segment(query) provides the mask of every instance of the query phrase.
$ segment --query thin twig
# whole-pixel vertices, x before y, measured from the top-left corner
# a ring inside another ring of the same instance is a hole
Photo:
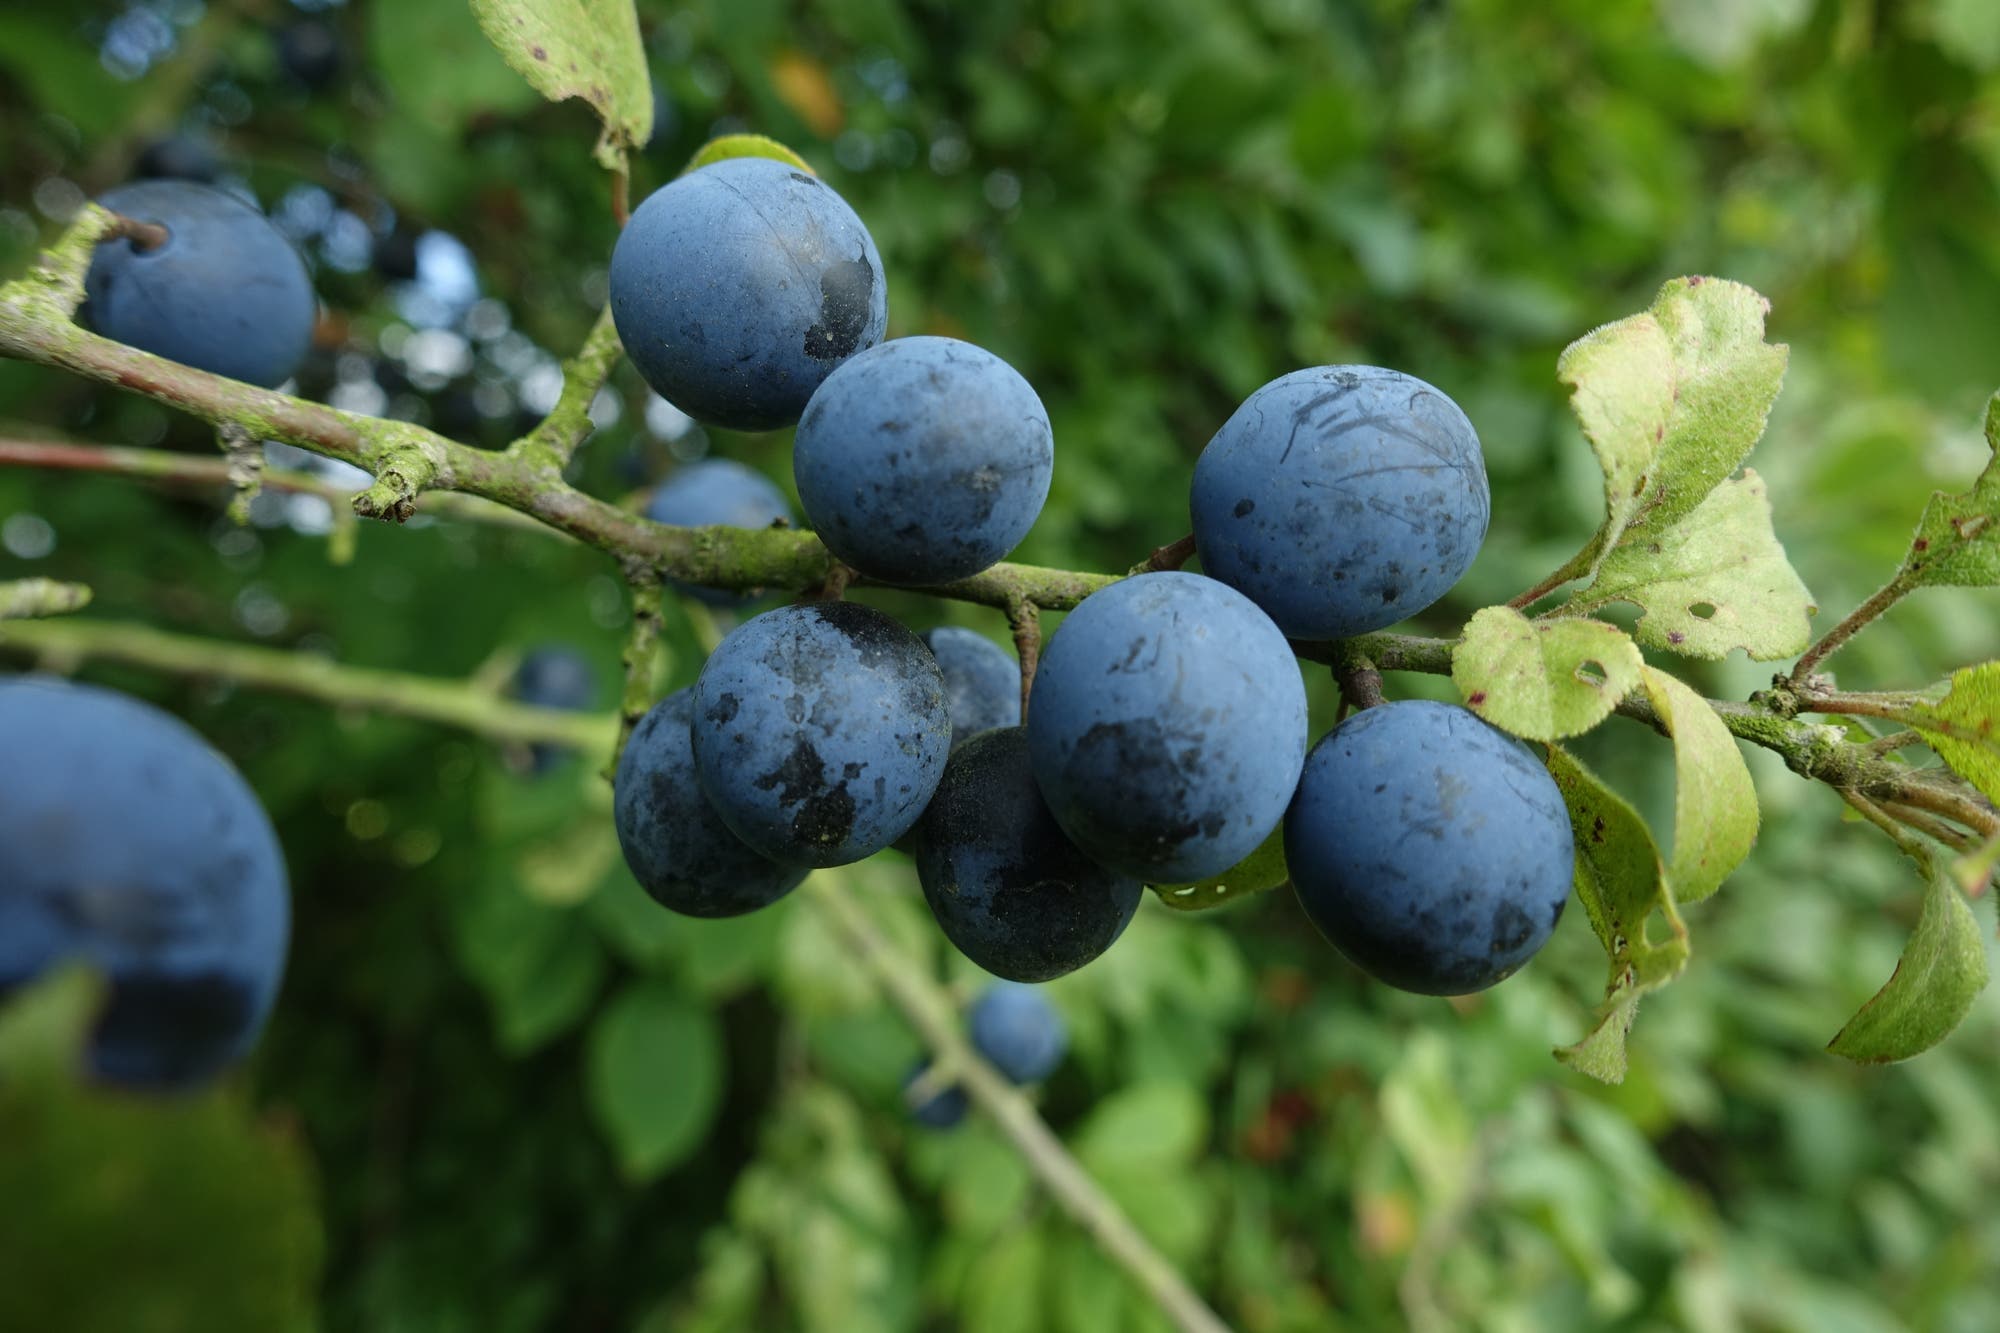
[[[1964,830],[1953,825],[1947,821],[1916,807],[1899,802],[1891,801],[1880,804],[1883,812],[1898,822],[1957,851],[1964,852],[1976,845],[1976,839]]]
[[[1020,710],[1022,722],[1027,720],[1033,683],[1038,667],[1042,635],[1039,608],[1028,599],[1018,599],[1006,609],[1018,660],[1020,675]]]
[[[1132,567],[1129,574],[1137,574],[1178,570],[1197,553],[1196,539],[1191,533],[1153,550],[1147,559]]]
[[[38,659],[52,669],[69,670],[86,661],[117,662],[190,678],[228,681],[246,687],[293,695],[337,706],[437,722],[503,741],[558,744],[601,753],[612,741],[612,721],[608,716],[537,707],[494,697],[469,688],[464,681],[345,665],[311,654],[165,632],[140,625],[78,618],[0,623],[0,655]]]
[[[1180,1333],[1228,1333],[1228,1328],[1076,1161],[1023,1095],[974,1052],[963,1037],[952,1001],[914,963],[896,953],[868,912],[846,886],[842,873],[821,871],[809,901],[825,915],[846,942],[849,953],[863,964],[924,1040],[935,1062],[954,1069],[969,1098],[990,1116],[1059,1207],[1145,1292]]]
[[[657,575],[639,566],[627,575],[631,596],[631,623],[622,657],[624,679],[617,734],[604,772],[607,779],[614,776],[620,755],[636,727],[654,703],[654,677],[659,635],[664,621],[664,588]]]
[[[1858,606],[1846,617],[1828,631],[1802,655],[1786,679],[1793,688],[1802,688],[1819,665],[1848,642],[1852,637],[1885,612],[1916,586],[1904,570]]]

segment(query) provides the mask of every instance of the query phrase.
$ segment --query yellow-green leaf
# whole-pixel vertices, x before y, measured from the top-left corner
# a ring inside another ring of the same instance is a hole
[[[1759,821],[1757,794],[1747,766],[1732,734],[1705,699],[1674,676],[1649,666],[1643,671],[1647,696],[1674,740],[1676,784],[1674,840],[1668,876],[1678,902],[1695,902],[1713,893],[1748,855],[1756,839]]]
[[[1762,478],[1747,468],[1742,476],[1716,487],[1700,505],[1670,527],[1635,529],[1624,544],[1604,558],[1593,583],[1575,600],[1576,609],[1592,610],[1614,601],[1632,602],[1647,612],[1634,628],[1640,644],[1690,657],[1715,661],[1740,648],[1754,660],[1776,660],[1797,655],[1810,643],[1810,616],[1816,609],[1810,594],[1790,564],[1772,529],[1770,505]]]
[[[712,139],[697,151],[683,170],[683,175],[720,161],[744,157],[762,157],[780,161],[810,173],[812,169],[796,152],[777,140],[758,134],[731,134]]]
[[[633,982],[599,1015],[591,1031],[586,1055],[589,1102],[628,1179],[649,1180],[677,1163],[700,1146],[717,1111],[723,1087],[723,1049],[715,1018],[673,987],[657,981]]]
[[[1902,574],[1913,585],[1986,587],[2000,585],[2000,393],[1996,393],[1988,403],[1984,429],[1989,448],[1994,454],[1970,491],[1958,496],[1936,491],[1921,517]]]
[[[652,91],[633,0],[470,0],[483,32],[510,65],[549,101],[579,98],[589,103],[605,128],[597,148],[598,160],[609,170],[623,170],[626,150],[643,145],[650,136],[653,120]]]
[[[1883,1063],[1906,1059],[1936,1045],[1962,1020],[1988,979],[1984,942],[1970,905],[1948,878],[1926,864],[1927,889],[1918,923],[1891,978],[1828,1044],[1829,1051],[1860,1063]]]
[[[1533,621],[1510,607],[1486,607],[1474,615],[1453,655],[1453,679],[1470,709],[1492,724],[1517,736],[1546,741],[1587,732],[1610,714],[1625,695],[1638,685],[1643,662],[1639,649],[1622,630],[1605,622],[1575,618]]]
[[[1936,705],[1920,706],[1909,720],[1952,770],[1976,786],[1990,801],[2000,801],[2000,662],[1988,662],[1954,672],[1948,693]]]
[[[1547,764],[1568,807],[1576,850],[1575,883],[1577,894],[1608,957],[1610,970],[1605,999],[1590,1031],[1578,1042],[1555,1052],[1559,1061],[1604,1082],[1621,1082],[1626,1066],[1624,1041],[1641,995],[1673,980],[1685,965],[1689,952],[1688,939],[1657,844],[1638,813],[1565,750],[1550,745]],[[1650,936],[1650,920],[1657,913],[1667,928],[1667,938],[1656,943]]]
[[[1634,528],[1662,529],[1691,511],[1739,466],[1757,441],[1782,382],[1788,349],[1763,341],[1767,302],[1756,291],[1737,283],[1696,276],[1668,281],[1647,311],[1598,329],[1568,347],[1558,361],[1558,378],[1572,390],[1572,404],[1604,472],[1607,513],[1592,548],[1599,558],[1629,539]]]
[[[1283,827],[1281,822],[1251,854],[1230,869],[1203,881],[1151,886],[1162,903],[1177,910],[1195,912],[1217,907],[1240,898],[1279,887],[1288,880],[1288,868],[1283,847]]]

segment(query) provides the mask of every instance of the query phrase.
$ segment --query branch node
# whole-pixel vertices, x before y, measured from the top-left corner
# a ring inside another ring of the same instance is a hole
[[[361,517],[382,519],[402,524],[415,514],[415,499],[436,477],[436,465],[414,448],[396,449],[378,470],[375,481],[352,499],[354,512]]]

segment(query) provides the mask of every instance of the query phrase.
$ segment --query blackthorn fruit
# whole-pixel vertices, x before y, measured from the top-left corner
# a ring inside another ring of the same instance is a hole
[[[167,228],[165,243],[143,251],[129,238],[98,245],[86,277],[86,301],[79,316],[99,334],[184,364],[260,386],[273,388],[297,372],[309,350],[318,306],[304,263],[292,245],[255,207],[222,190],[178,179],[132,182],[106,192],[97,202],[116,213]]]
[[[1143,889],[1138,881],[1102,867],[1084,854],[1059,827],[1036,785],[1029,764],[1029,739],[1022,727],[981,732],[955,751],[920,826],[915,859],[925,896],[947,939],[971,960],[998,977],[1019,982],[1044,982],[1077,969],[1103,953],[1118,938],[1135,912]]]
[[[974,734],[995,728],[1017,726],[1020,722],[1021,675],[1016,659],[986,637],[968,629],[946,626],[931,629],[920,636],[940,665],[952,728],[951,748],[955,749]]]
[[[141,178],[178,179],[212,184],[223,174],[223,162],[215,144],[204,137],[190,133],[176,133],[149,142],[140,152],[134,164],[134,175]]]
[[[10,762],[0,769],[0,996],[64,961],[82,960],[104,971],[110,998],[92,1039],[89,1058],[94,1074],[118,1086],[182,1089],[207,1081],[246,1054],[265,1023],[283,973],[290,914],[286,869],[270,820],[236,769],[181,721],[149,705],[107,690],[46,679],[0,680],[0,730]]]
[[[896,585],[933,585],[971,576],[1005,557],[1028,533],[1046,500],[1052,472],[1052,432],[1042,403],[1028,383],[1004,361],[974,345],[944,337],[905,337],[886,342],[853,356],[829,375],[807,404],[794,444],[794,473],[805,517],[830,551],[866,575]]]
[[[541,707],[571,711],[586,711],[594,705],[597,695],[597,675],[588,658],[574,648],[563,645],[548,645],[528,653],[517,668],[513,683],[513,695],[522,702]],[[560,747],[537,743],[529,747],[533,772],[545,774],[557,765],[563,752]]]
[[[1573,880],[1572,838],[1564,801],[1553,779],[1526,747],[1459,706],[1413,699],[1372,707],[1350,717],[1314,746],[1285,823],[1285,851],[1299,901],[1328,940],[1361,969],[1389,985],[1423,994],[1458,995],[1483,989],[1511,975],[1545,943],[1561,914]]]
[[[929,1128],[942,1130],[954,1128],[963,1120],[969,1108],[967,1096],[961,1087],[954,1085],[945,1088],[921,1103],[911,1106],[912,1119]],[[904,1083],[906,1091],[928,1072],[929,1066],[926,1061],[917,1065]]]
[[[738,838],[715,812],[696,777],[690,730],[694,705],[693,690],[683,688],[656,704],[638,725],[620,757],[613,784],[616,831],[628,866],[644,890],[663,906],[687,916],[711,918],[739,915],[770,905],[798,885],[808,872],[805,867],[782,865],[760,855]]]
[[[642,376],[661,395],[700,421],[740,430],[768,430],[793,423],[828,373],[850,356],[879,342],[886,326],[886,290],[879,253],[862,222],[832,188],[808,172],[770,158],[722,160],[682,176],[653,193],[637,208],[615,245],[609,276],[611,310],[620,338]]]
[[[702,786],[726,824],[755,850],[784,863],[829,866],[857,861],[894,842],[917,821],[942,775],[951,732],[940,667],[915,635],[879,611],[850,602],[820,602],[783,607],[748,620],[729,634],[706,662],[694,688],[693,749]]]
[[[1183,883],[1206,879],[1234,866],[1255,850],[1284,815],[1303,762],[1307,736],[1305,692],[1291,649],[1269,618],[1241,593],[1201,575],[1172,571],[1143,574],[1114,583],[1081,602],[1054,634],[1033,682],[1027,728],[1034,775],[1058,823],[1084,852],[1110,868],[1148,882]]]
[[[968,1032],[976,1050],[1017,1085],[1045,1079],[1060,1063],[1068,1047],[1068,1034],[1064,1020],[1039,987],[1001,981],[982,992],[968,1013]]]
[[[1191,495],[1193,527],[1204,571],[1247,594],[1292,639],[1326,640],[1381,629],[1431,606],[1459,580],[1479,550],[1488,526],[1490,499],[1481,448],[1471,423],[1450,398],[1422,381],[1395,371],[1369,366],[1331,366],[1293,372],[1263,386],[1241,405],[1205,448],[1196,465]]]
[[[708,459],[682,466],[662,482],[647,505],[646,515],[654,521],[677,526],[723,525],[748,529],[766,529],[779,522],[792,523],[791,505],[779,487],[758,471],[729,459]],[[675,583],[680,591],[711,606],[732,607],[746,605],[754,599],[722,590]]]

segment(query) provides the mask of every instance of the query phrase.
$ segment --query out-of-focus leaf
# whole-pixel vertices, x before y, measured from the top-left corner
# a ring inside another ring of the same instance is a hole
[[[702,1143],[719,1104],[724,1080],[724,1060],[720,1034],[713,1016],[666,983],[646,981],[630,984],[607,1005],[592,1026],[586,1056],[589,1102],[626,1175],[634,1181],[650,1180],[677,1164]]]
[[[1047,1326],[1042,1307],[1043,1273],[1047,1254],[1039,1231],[1025,1226],[1000,1239],[976,1261],[968,1277],[963,1304],[963,1327],[967,1333],[1038,1333]]]
[[[644,145],[653,131],[652,93],[633,0],[471,0],[471,7],[485,33],[510,66],[551,102],[577,97],[589,103],[605,127],[596,154],[608,170],[622,170],[626,150]]]
[[[294,1138],[256,1120],[238,1096],[214,1090],[183,1096],[144,1096],[80,1083],[81,1052],[104,991],[96,977],[72,968],[18,993],[0,1011],[0,1246],[10,1277],[0,1284],[0,1329],[62,1329],[67,1333],[196,1333],[306,1333],[313,1328],[322,1241],[309,1161]]]
[[[1686,964],[1689,952],[1686,928],[1679,918],[1673,890],[1655,841],[1636,810],[1563,749],[1551,745],[1547,764],[1568,806],[1576,848],[1576,892],[1611,963],[1605,998],[1590,1032],[1578,1042],[1555,1053],[1560,1061],[1604,1082],[1621,1082],[1625,1072],[1625,1038],[1641,995],[1673,980]],[[1667,939],[1656,943],[1649,936],[1649,922],[1657,912],[1668,929]]]
[[[1989,978],[1983,938],[1969,903],[1948,878],[1926,864],[1926,894],[1917,925],[1890,979],[1827,1045],[1831,1052],[1862,1063],[1883,1063],[1906,1059],[1937,1045],[1963,1019]]]
[[[371,6],[367,13],[370,68],[379,75],[404,114],[442,132],[452,135],[481,112],[515,113],[537,104],[537,92],[519,78],[487,40],[471,10],[459,0],[398,0],[394,3]]]
[[[1667,877],[1679,902],[1695,902],[1712,894],[1750,853],[1760,823],[1757,793],[1747,766],[1732,734],[1705,699],[1675,676],[1648,666],[1643,674],[1647,696],[1673,738],[1675,755],[1675,816],[1673,853]]]
[[[810,173],[812,169],[797,153],[775,139],[755,134],[731,134],[712,139],[697,151],[684,169],[683,175],[717,162],[740,157],[761,157],[776,160]]]
[[[1180,911],[1199,912],[1281,886],[1287,881],[1289,872],[1284,853],[1282,823],[1251,853],[1234,867],[1203,881],[1189,883],[1152,885],[1153,891],[1161,903]]]
[[[1495,726],[1528,739],[1547,741],[1586,732],[1608,717],[1623,697],[1638,686],[1644,658],[1623,630],[1606,622],[1570,617],[1535,622],[1511,607],[1495,606],[1475,613],[1452,657],[1453,679],[1470,709]]]
[[[1163,1168],[1192,1160],[1209,1134],[1207,1110],[1196,1090],[1182,1082],[1155,1082],[1122,1089],[1099,1103],[1079,1131],[1074,1144],[1078,1158],[1095,1171],[1134,1166]]]
[[[2000,585],[2000,456],[1989,460],[1971,490],[1960,496],[1936,491],[1921,516],[1901,576],[1913,586],[1954,586],[1987,587]],[[1983,431],[1989,448],[2000,455],[2000,393],[1989,399]]]

